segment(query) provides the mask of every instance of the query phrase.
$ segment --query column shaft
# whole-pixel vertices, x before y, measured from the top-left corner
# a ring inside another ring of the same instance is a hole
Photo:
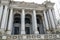
[[[52,13],[55,25],[56,27],[57,24],[56,17],[54,9],[52,9]]]
[[[51,26],[51,21],[50,16],[47,10],[47,15],[48,21],[49,29],[53,28]]]
[[[13,25],[13,9],[11,9],[10,12],[9,21],[8,26],[8,30],[7,34],[11,34]]]
[[[34,23],[33,12],[32,14],[32,31],[33,35],[35,30],[34,29]]]
[[[8,13],[7,14],[8,10],[7,11],[8,7],[9,6],[5,6],[4,13],[3,11],[3,16],[2,20],[1,29],[6,30],[7,25]]]
[[[22,9],[21,20],[21,34],[25,34],[25,13],[24,9]]]
[[[0,27],[1,25],[2,15],[3,9],[3,5],[1,5],[0,8]]]
[[[45,10],[44,12],[44,16],[45,20],[46,32],[49,34],[50,33],[49,28],[47,17]]]
[[[49,9],[50,18],[51,20],[52,26],[55,30],[55,26],[52,14],[51,9]]]
[[[44,12],[44,16],[46,24],[46,29],[49,30],[47,18],[45,11]]]
[[[33,20],[32,18],[33,22],[34,32],[35,34],[39,34],[39,32],[37,30],[37,21],[36,16],[36,12],[37,11],[33,10],[33,16],[32,14]]]
[[[43,19],[43,23],[44,29],[44,33],[48,33],[46,32],[45,21],[43,17]]]

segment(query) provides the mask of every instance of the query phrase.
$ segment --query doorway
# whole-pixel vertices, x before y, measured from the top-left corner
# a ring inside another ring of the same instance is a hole
[[[14,34],[17,35],[19,34],[19,27],[14,27]]]
[[[26,34],[30,34],[30,27],[25,27],[25,30]]]

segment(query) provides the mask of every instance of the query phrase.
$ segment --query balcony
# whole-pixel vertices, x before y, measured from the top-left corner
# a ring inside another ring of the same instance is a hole
[[[60,34],[41,34],[37,35],[31,34],[29,35],[0,35],[0,40],[60,40]]]

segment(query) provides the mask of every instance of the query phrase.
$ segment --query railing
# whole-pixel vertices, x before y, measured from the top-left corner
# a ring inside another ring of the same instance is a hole
[[[37,35],[31,34],[29,35],[0,35],[0,40],[60,40],[60,34],[43,34]]]

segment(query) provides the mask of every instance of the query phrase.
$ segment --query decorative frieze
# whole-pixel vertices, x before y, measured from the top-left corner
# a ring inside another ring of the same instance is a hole
[[[32,34],[30,35],[4,35],[6,36],[2,35],[0,36],[1,38],[0,39],[3,40],[3,39],[6,40],[6,39],[9,40],[16,40],[20,39],[21,40],[21,39],[26,40],[24,39],[34,40],[32,39],[39,40],[37,39],[42,40],[40,39],[44,40],[48,39],[49,40],[49,39],[54,40],[55,39],[56,40],[60,39],[60,34],[46,34],[36,35]]]

